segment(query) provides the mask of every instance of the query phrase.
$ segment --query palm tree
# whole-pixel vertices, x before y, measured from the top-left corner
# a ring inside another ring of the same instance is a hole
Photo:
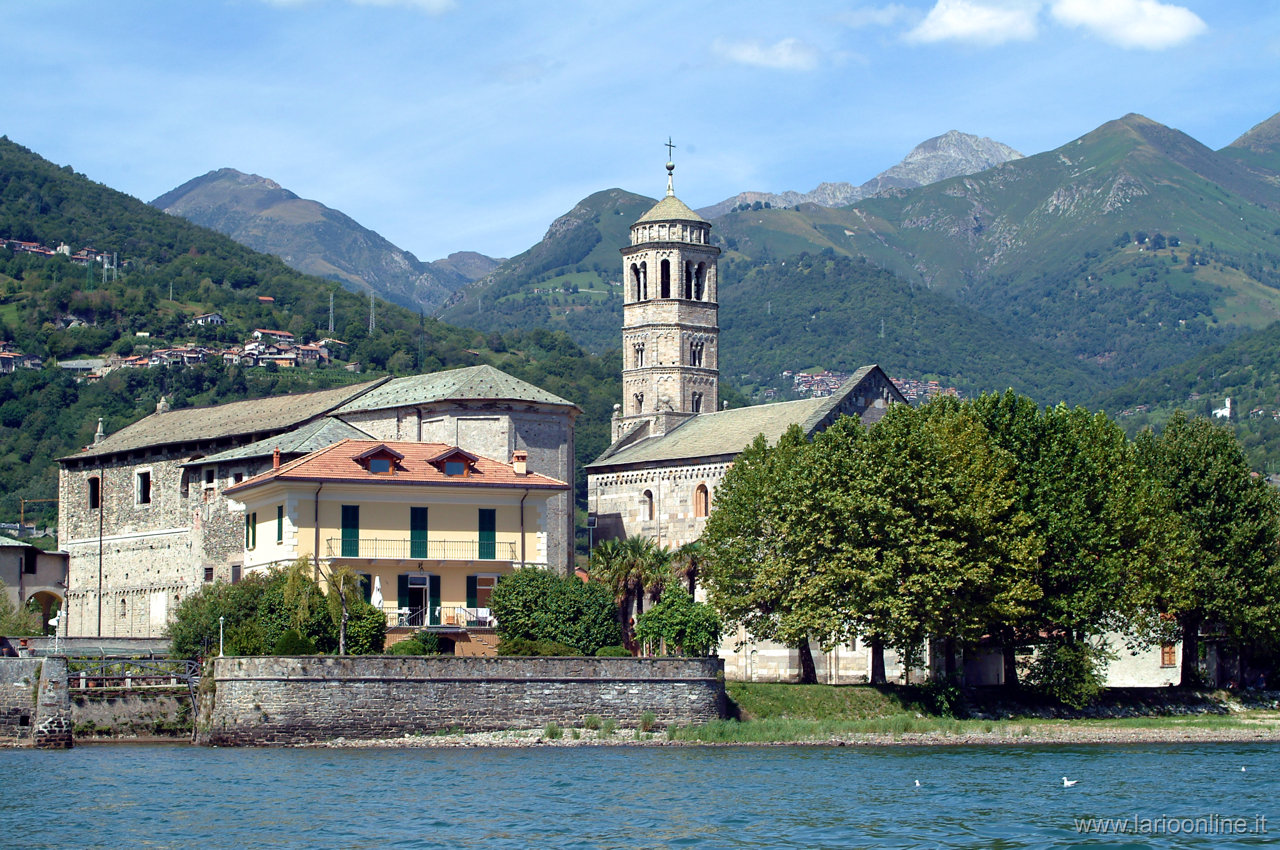
[[[617,539],[607,539],[597,543],[591,552],[588,571],[591,578],[608,586],[613,593],[618,608],[624,643],[629,649],[634,645],[631,635],[629,617],[634,597],[632,575],[632,567],[624,542]]]
[[[674,576],[687,583],[687,589],[691,597],[695,594],[700,567],[705,554],[704,548],[700,541],[695,540],[682,545],[671,553]]]

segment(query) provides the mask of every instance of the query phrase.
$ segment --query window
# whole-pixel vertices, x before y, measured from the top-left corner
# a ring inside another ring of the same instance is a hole
[[[478,559],[496,559],[496,510],[480,508],[478,518]]]
[[[468,575],[466,590],[466,607],[470,609],[489,608],[493,591],[497,582],[497,576],[490,574]]]
[[[38,568],[38,550],[32,547],[24,549],[23,554],[23,573],[30,575],[36,575]]]
[[[214,487],[216,470],[213,467],[204,469],[204,486],[210,488]]]
[[[410,507],[410,558],[423,559],[428,558],[428,509],[424,507]]]
[[[699,484],[694,493],[694,516],[699,518],[708,516],[709,510],[709,491],[705,484]]]
[[[691,407],[693,413],[700,413],[703,399],[703,393],[699,392],[693,392],[691,395]]]
[[[244,479],[244,472],[237,472],[233,474],[233,483],[237,484],[241,483]]]
[[[101,479],[97,476],[93,476],[88,479],[88,507],[92,510],[97,510],[101,508]]]
[[[634,413],[638,414],[643,412],[644,400],[644,393],[636,393],[633,395],[634,409]]]
[[[245,549],[252,549],[256,547],[256,512],[246,513],[245,522]]]
[[[690,365],[698,367],[703,366],[703,356],[705,343],[701,341],[694,341],[690,343],[689,354],[689,359]]]
[[[369,471],[374,474],[390,474],[392,470],[390,457],[375,457],[370,459],[369,464]]]
[[[235,584],[240,582],[242,574],[242,564],[233,564],[230,569],[231,583]]]
[[[451,477],[458,476],[465,476],[467,469],[467,465],[461,461],[446,461],[444,465],[444,474]]]
[[[125,599],[121,598],[119,602],[118,611],[119,609],[119,616],[122,620],[127,617],[127,603]]]
[[[277,506],[276,529],[276,543],[280,544],[284,542],[284,505]]]
[[[642,518],[647,521],[653,521],[655,514],[655,510],[654,497],[652,491],[647,490],[643,492],[642,501]]]
[[[135,488],[136,504],[143,505],[151,503],[151,472],[147,470],[136,472],[135,481],[136,486]]]
[[[214,578],[214,574],[215,568],[212,566],[205,566],[204,569],[204,582],[208,583],[213,582]]]
[[[690,301],[693,297],[693,278],[694,274],[692,261],[686,261],[684,265],[683,298]]]
[[[660,297],[665,299],[671,297],[671,265],[669,260],[663,259],[660,265]]]
[[[341,557],[359,557],[359,505],[341,505]]]
[[[644,368],[644,359],[645,347],[643,343],[638,343],[633,346],[634,358],[634,364],[635,368]]]
[[[704,300],[706,263],[699,263],[694,271],[693,292],[693,300],[701,301]]]
[[[1174,667],[1177,665],[1176,658],[1176,648],[1174,644],[1170,643],[1164,643],[1161,647],[1161,667]]]

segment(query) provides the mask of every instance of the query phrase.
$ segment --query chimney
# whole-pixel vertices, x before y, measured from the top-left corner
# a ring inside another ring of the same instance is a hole
[[[278,446],[274,448],[273,455],[273,470],[278,470],[280,467],[280,449]]]
[[[103,417],[99,417],[98,420],[97,429],[94,436],[93,442],[95,445],[101,442],[105,437],[103,421]]]
[[[165,396],[162,395],[156,405],[156,413],[164,413],[168,411],[170,407]]]
[[[527,452],[523,450],[517,450],[513,453],[512,460],[512,465],[516,475],[522,476],[527,474]]]

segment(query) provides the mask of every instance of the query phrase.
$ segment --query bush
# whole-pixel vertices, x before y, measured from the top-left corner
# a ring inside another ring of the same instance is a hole
[[[602,720],[599,715],[592,714],[584,717],[583,722],[584,729],[592,730],[597,730],[601,728]]]
[[[667,587],[657,604],[638,618],[635,629],[636,638],[652,654],[663,650],[667,654],[678,654],[690,656],[706,656],[716,651],[723,630],[719,617],[712,606],[698,602],[682,587],[673,584]]]
[[[316,654],[316,646],[313,640],[305,638],[292,628],[284,632],[274,646],[274,654],[280,656],[296,656]]]
[[[498,654],[502,656],[578,656],[583,654],[576,648],[559,642],[548,640],[529,640],[521,638],[500,639],[497,649]]]
[[[603,646],[596,650],[595,657],[631,657],[632,654],[625,646],[618,645],[614,646]]]
[[[1034,691],[1076,709],[1080,709],[1095,701],[1102,691],[1109,658],[1105,651],[1085,641],[1041,646],[1029,666],[1023,680],[1024,684]]]
[[[384,651],[386,634],[386,615],[380,610],[362,601],[350,607],[346,638],[348,653],[355,655],[372,654],[380,654]]]
[[[563,735],[563,730],[559,725],[553,722],[550,722],[545,725],[543,732],[543,737],[549,740],[555,740],[560,739]]]
[[[603,585],[583,582],[575,577],[560,578],[545,570],[525,567],[500,578],[491,600],[491,608],[498,621],[497,634],[504,642],[516,639],[535,642],[548,641],[577,649],[570,654],[594,655],[600,647],[621,644],[622,638],[613,597]]]

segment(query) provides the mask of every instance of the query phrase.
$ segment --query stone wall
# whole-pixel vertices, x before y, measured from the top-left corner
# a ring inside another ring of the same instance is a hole
[[[718,658],[686,659],[579,658],[340,657],[285,657],[214,658],[200,687],[197,742],[209,745],[291,745],[338,738],[361,739],[401,737],[451,728],[474,731],[541,727],[548,723],[579,725],[588,714],[616,720],[620,726],[636,726],[645,712],[652,712],[658,726],[706,722],[724,716],[726,702],[722,663]]]
[[[38,748],[55,749],[70,748],[72,744],[71,712],[67,684],[67,663],[64,657],[40,658],[0,658],[0,740],[18,741]]]

